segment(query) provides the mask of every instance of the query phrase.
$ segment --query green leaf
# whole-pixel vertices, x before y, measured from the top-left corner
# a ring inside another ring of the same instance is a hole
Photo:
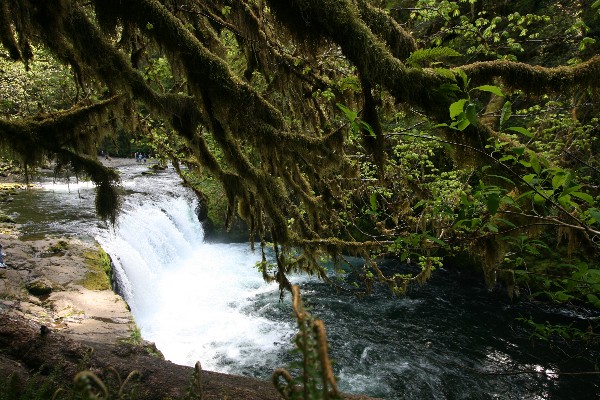
[[[469,103],[466,108],[465,111],[466,117],[469,121],[471,124],[476,125],[477,123],[477,112],[475,106],[475,104],[471,103]]]
[[[600,0],[597,0],[597,1],[593,3],[591,7],[594,8],[599,8],[600,6]]]
[[[576,185],[565,189],[562,194],[564,195],[566,194],[570,194],[581,189],[582,186],[580,185]]]
[[[488,212],[492,215],[496,214],[500,204],[500,197],[498,193],[491,193],[487,196],[486,203]]]
[[[536,174],[529,174],[522,177],[525,182],[529,184],[529,183],[534,184],[532,183],[533,179],[538,175]]]
[[[558,199],[559,203],[564,207],[568,209],[572,202],[571,200],[571,196],[568,194],[564,195],[561,195]]]
[[[541,172],[541,168],[540,161],[538,157],[535,153],[530,151],[529,154],[529,155],[531,166],[536,173],[538,174]]]
[[[538,193],[537,192],[534,196],[533,200],[535,204],[539,205],[543,205],[546,201],[546,199]]]
[[[552,179],[552,185],[555,190],[561,186],[564,186],[569,176],[567,173],[563,172],[558,172]]]
[[[523,160],[519,160],[519,163],[525,167],[528,168],[532,167],[532,164],[530,162]]]
[[[455,75],[452,71],[452,70],[445,68],[434,68],[434,72],[439,75],[439,76],[444,78],[449,79],[455,80]],[[457,85],[457,87],[460,92],[460,87],[459,89]],[[443,87],[446,84],[442,84]]]
[[[593,205],[594,204],[594,200],[593,197],[586,193],[580,192],[572,192],[571,195],[581,199],[588,203],[589,205]]]
[[[461,204],[468,206],[472,205],[473,202],[469,200],[467,193],[461,192],[460,196],[461,198]]]
[[[423,206],[427,204],[427,201],[425,200],[421,200],[415,204],[412,208],[414,210],[416,210]]]
[[[469,85],[469,80],[466,74],[463,70],[458,69],[456,72],[463,82],[463,87],[466,91],[466,89]]]
[[[516,158],[514,156],[510,155],[506,155],[499,159],[500,163],[501,162],[512,160],[516,160]]]
[[[497,225],[494,224],[490,222],[490,223],[487,224],[487,227],[490,232],[496,233],[498,232],[498,228]]]
[[[457,84],[453,83],[445,83],[441,85],[440,86],[440,90],[444,92],[450,93],[459,92],[461,91],[460,87]]]
[[[525,147],[515,147],[511,150],[516,154],[520,156],[524,154],[525,150]]]
[[[600,222],[600,211],[594,208],[592,208],[587,210],[588,214],[593,218],[594,222]]]
[[[406,65],[407,64],[414,67],[420,67],[422,63],[430,61],[436,61],[446,57],[456,57],[462,55],[452,48],[444,47],[440,46],[440,47],[429,48],[423,49],[419,49],[415,51],[410,55],[406,61]]]
[[[577,210],[581,212],[581,208],[580,208],[579,204],[573,201],[572,202],[571,200],[569,205]]]
[[[596,296],[592,294],[587,294],[587,298],[589,302],[597,308],[600,308],[600,299]]]
[[[467,223],[471,221],[467,219],[463,219],[458,221],[452,226],[455,228],[459,228],[467,224]]]
[[[340,103],[337,103],[336,106],[342,111],[343,111],[346,117],[349,121],[354,122],[357,117],[358,113],[349,109],[349,108]]]
[[[500,199],[501,203],[509,205],[518,207],[516,204],[514,199],[510,196],[506,195],[507,196],[502,196]]]
[[[500,88],[498,86],[490,85],[484,85],[476,87],[472,90],[479,90],[483,91],[490,92],[500,97],[504,97],[504,95]]]
[[[378,208],[377,198],[376,197],[376,193],[372,193],[370,197],[370,202],[371,210],[374,212],[376,212]]]
[[[527,129],[522,127],[509,127],[504,130],[507,130],[514,131],[523,135],[527,137],[533,137],[532,133]]]
[[[468,100],[469,99],[461,99],[451,104],[449,108],[450,114],[450,118],[454,120],[455,118],[463,112],[465,104]]]
[[[507,183],[511,185],[514,185],[514,182],[510,179],[504,176],[500,175],[491,174],[486,176],[491,177],[492,177],[500,179]]]
[[[516,225],[510,221],[506,219],[500,218],[496,218],[495,220],[499,222],[501,222],[508,226],[512,228],[516,227]]]
[[[596,40],[592,38],[588,37],[584,37],[581,41],[578,47],[578,48],[580,51],[584,51],[589,45],[592,45],[596,43]]]
[[[437,237],[429,235],[426,235],[426,238],[441,246],[446,246],[446,243],[440,239],[437,238]]]
[[[499,124],[500,122],[500,127],[502,128],[508,120],[512,114],[512,112],[511,108],[512,104],[510,101],[506,101],[503,106],[501,112],[500,119]]]
[[[465,129],[470,125],[470,121],[467,119],[465,118],[458,121],[457,121],[456,125],[456,129],[461,131]]]
[[[360,121],[360,124],[363,129],[368,132],[371,137],[376,138],[376,135],[373,129],[368,123],[364,121]]]

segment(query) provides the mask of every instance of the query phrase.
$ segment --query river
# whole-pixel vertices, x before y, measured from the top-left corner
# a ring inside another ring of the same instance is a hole
[[[192,366],[199,359],[205,369],[267,379],[275,368],[288,365],[296,359],[290,352],[295,329],[289,296],[280,302],[277,286],[265,283],[254,267],[260,256],[251,252],[248,244],[208,243],[196,219],[194,195],[180,186],[172,169],[152,175],[141,175],[148,168],[139,163],[121,169],[125,191],[124,208],[116,227],[112,228],[96,219],[93,212],[94,187],[86,182],[59,184],[43,182],[42,189],[28,191],[4,207],[23,227],[24,236],[58,234],[96,239],[113,259],[119,290],[128,303],[144,338],[154,342],[169,361]],[[598,354],[533,340],[517,318],[533,317],[539,321],[584,321],[599,314],[508,300],[501,292],[489,292],[479,277],[465,276],[453,271],[439,270],[427,285],[413,287],[405,297],[393,298],[385,288],[377,287],[372,296],[360,298],[350,289],[338,291],[329,285],[304,276],[291,277],[300,286],[306,303],[310,305],[313,314],[325,322],[335,371],[341,390],[390,399],[600,399],[600,380],[597,376],[569,374],[598,368]],[[398,267],[392,260],[382,268]]]

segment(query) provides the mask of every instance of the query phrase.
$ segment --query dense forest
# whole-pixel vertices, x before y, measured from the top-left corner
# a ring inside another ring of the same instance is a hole
[[[376,282],[387,284],[393,294],[401,295],[410,285],[424,283],[442,266],[481,271],[489,287],[501,286],[512,299],[520,296],[600,309],[600,271],[598,264],[600,233],[599,93],[600,79],[600,1],[582,1],[278,0],[91,0],[13,0],[0,3],[0,143],[5,163],[13,163],[27,173],[53,160],[58,170],[90,178],[97,184],[96,208],[100,217],[114,222],[119,208],[119,174],[98,162],[98,154],[127,155],[141,150],[173,165],[211,211],[215,222],[228,226],[238,217],[248,224],[251,242],[274,249],[275,262],[264,258],[260,269],[265,279],[278,281],[282,289],[290,289],[288,274],[301,271],[328,279],[321,261],[326,255],[345,267],[345,255],[359,255],[366,261],[351,283],[367,293]],[[582,330],[529,321],[538,334],[598,341],[598,323]],[[416,267],[413,272],[380,269],[376,260],[393,256]]]

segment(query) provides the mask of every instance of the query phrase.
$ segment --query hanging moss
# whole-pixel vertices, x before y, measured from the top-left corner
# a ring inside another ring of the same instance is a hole
[[[80,154],[95,155],[97,150],[96,146],[104,135],[103,127],[109,114],[109,110],[113,108],[120,108],[121,98],[117,96],[94,104],[81,106],[52,114],[40,115],[19,121],[12,121],[0,120],[0,146],[10,149],[20,157],[26,166],[35,166],[48,159],[57,159],[57,169],[67,164],[75,174],[87,175],[99,186],[96,203],[98,213],[101,218],[106,218],[114,223],[118,210],[118,200],[114,186],[119,179],[118,174],[114,171],[105,167],[96,160]],[[94,125],[95,129],[90,129],[90,125]]]
[[[344,151],[354,151],[362,158],[366,153],[348,144],[348,123],[341,121],[335,102],[343,103],[363,112],[359,117],[373,128],[373,135],[364,133],[364,144],[383,174],[383,165],[388,167],[384,129],[380,121],[386,104],[397,103],[396,110],[416,109],[432,121],[447,122],[449,106],[455,99],[440,90],[442,83],[454,83],[453,77],[432,69],[408,68],[403,62],[416,48],[416,40],[386,13],[366,0],[273,0],[264,2],[220,0],[201,2],[95,0],[91,2],[17,0],[0,5],[0,41],[14,59],[27,60],[30,41],[51,51],[63,62],[71,66],[83,98],[99,96],[104,100],[79,104],[62,112],[19,120],[0,120],[0,142],[20,155],[27,165],[38,163],[46,156],[58,154],[59,163],[88,176],[98,185],[96,204],[99,215],[114,222],[118,203],[118,177],[93,159],[95,144],[121,120],[136,121],[137,107],[170,127],[185,143],[185,157],[206,170],[222,184],[227,197],[229,222],[236,211],[246,220],[263,245],[268,236],[282,252],[277,257],[277,270],[271,277],[287,288],[287,273],[301,270],[325,276],[317,261],[322,254],[348,252],[368,257],[373,250],[384,250],[388,243],[357,232],[340,214],[352,200],[356,209],[365,198],[366,185],[361,181],[357,161],[349,158]],[[598,57],[576,67],[547,69],[503,61],[479,63],[460,67],[471,78],[471,85],[486,83],[497,77],[509,86],[533,93],[579,86],[598,87]],[[153,52],[166,56],[173,76],[179,81],[170,93],[157,92],[145,79],[145,57]],[[468,149],[481,149],[495,132],[484,126],[471,126],[461,133],[452,132],[452,140],[465,144],[455,152],[455,161],[477,162]],[[241,60],[234,71],[227,63],[228,51],[222,39],[233,37],[240,47]],[[368,221],[369,226],[382,227],[383,237],[391,237],[383,221]],[[385,96],[384,104],[377,104],[374,88]],[[292,246],[302,247],[302,252],[291,260]],[[426,269],[416,280],[428,278]],[[418,223],[424,230],[429,222],[423,220]]]
[[[108,181],[103,181],[100,185],[96,187],[96,192],[95,205],[97,214],[101,219],[109,221],[113,225],[115,224],[120,208],[120,197],[116,187]]]
[[[407,59],[417,48],[416,40],[407,32],[387,13],[375,7],[367,0],[356,0],[361,17],[373,32],[373,33],[381,38],[388,46],[392,55],[401,60]]]
[[[18,44],[15,37],[12,27],[12,21],[10,17],[9,2],[2,2],[0,5],[0,40],[2,44],[9,52],[11,59],[15,60],[22,60],[21,52]]]

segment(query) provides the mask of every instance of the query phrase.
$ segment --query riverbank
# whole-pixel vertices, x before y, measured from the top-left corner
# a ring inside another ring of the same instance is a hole
[[[98,273],[98,269],[93,267],[101,253],[96,244],[72,238],[52,237],[22,238],[17,224],[6,222],[0,224],[0,242],[4,247],[7,269],[0,269],[0,385],[12,379],[19,382],[18,387],[26,388],[31,380],[40,379],[57,382],[62,387],[72,383],[75,372],[88,368],[105,380],[111,380],[111,370],[116,371],[123,381],[132,371],[139,371],[140,377],[137,381],[137,398],[149,399],[184,398],[188,393],[194,369],[165,361],[153,344],[142,342],[126,303],[109,288],[88,288],[92,275]],[[279,395],[270,382],[238,376],[203,371],[202,391],[205,399],[278,399]],[[114,166],[125,166],[137,163],[132,159],[104,160]],[[17,191],[10,196],[19,196]]]

